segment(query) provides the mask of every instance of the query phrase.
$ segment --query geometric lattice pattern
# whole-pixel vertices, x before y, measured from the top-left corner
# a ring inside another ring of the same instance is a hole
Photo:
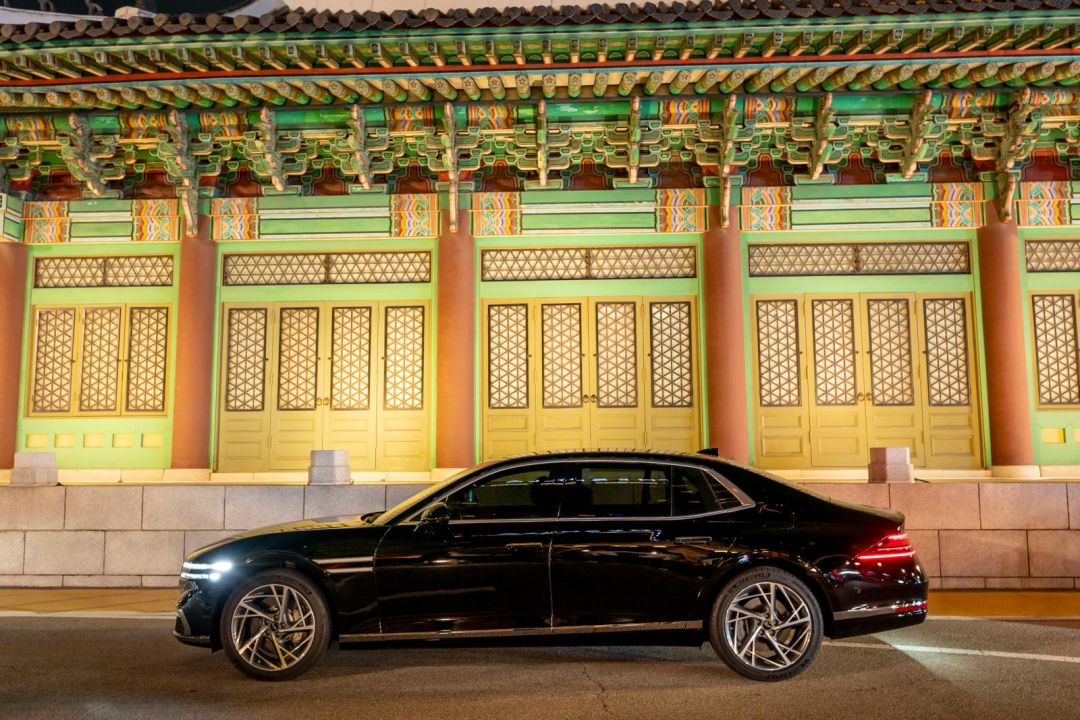
[[[40,257],[35,259],[34,270],[34,288],[132,287],[165,287],[173,285],[173,256],[134,255],[130,256],[67,257]]]
[[[81,346],[81,365],[79,400],[79,412],[115,412],[118,408],[119,374],[120,367],[122,309],[118,307],[85,307],[83,315]]]
[[[1038,375],[1039,400],[1041,404],[1051,405],[1080,404],[1080,347],[1077,337],[1076,295],[1071,294],[1038,294],[1032,296],[1033,318]]]
[[[368,410],[370,405],[371,330],[372,312],[371,307],[334,307],[332,322],[331,381],[331,408],[335,410]]]
[[[801,405],[800,355],[799,350],[798,309],[796,300],[761,300],[756,302],[756,314],[758,333],[758,356],[760,403],[761,407],[792,407]]]
[[[596,304],[597,382],[597,403],[599,407],[636,407],[638,402],[636,302],[601,302]]]
[[[244,255],[225,255],[223,285],[286,285],[319,284],[326,282],[325,254],[246,254]]]
[[[650,302],[650,315],[651,393],[653,407],[693,407],[692,322],[690,302],[676,302]]]
[[[169,312],[168,307],[133,307],[130,311],[130,324],[128,344],[128,368],[126,388],[126,410],[130,412],[165,412],[165,407]]]
[[[493,304],[488,306],[488,406],[493,409],[528,408],[528,306],[524,304]]]
[[[970,387],[966,309],[966,302],[960,298],[928,298],[923,301],[926,347],[928,405],[933,406],[970,406]]]
[[[264,407],[264,396],[266,361],[267,323],[267,310],[262,308],[231,308],[228,314],[228,325],[226,359],[225,409],[231,412],[262,411]]]
[[[915,405],[909,301],[905,299],[872,299],[867,301],[869,333],[872,400],[875,406],[906,406]]]
[[[812,310],[816,403],[820,406],[840,406],[856,404],[856,376],[854,310],[853,300],[848,299],[812,299]]]
[[[229,254],[224,257],[224,285],[233,286],[274,285],[355,284],[431,282],[431,253],[426,251],[404,251],[400,252],[372,252],[313,254]]]
[[[687,278],[696,277],[696,249],[691,246],[650,246],[644,247],[556,248],[497,249],[481,250],[481,275],[483,281],[523,280]]]
[[[76,308],[42,308],[37,311],[36,334],[34,350],[34,373],[31,405],[33,413],[67,413],[70,409],[72,383],[73,377]]]
[[[749,246],[749,275],[754,276],[873,275],[904,274],[965,274],[970,272],[970,255],[968,242],[927,242],[923,243],[830,243],[808,244],[753,244]]]
[[[1032,272],[1080,272],[1080,240],[1041,240],[1039,241],[1025,241],[1027,271]]]
[[[582,334],[581,305],[576,303],[546,304],[541,305],[543,407],[548,408],[572,408],[581,407],[583,398],[582,371]]]
[[[319,308],[281,308],[280,321],[278,359],[279,372],[277,410],[288,411],[314,410],[317,406]]]
[[[395,306],[385,308],[385,361],[384,408],[391,410],[417,410],[423,408],[425,309],[419,306]]]

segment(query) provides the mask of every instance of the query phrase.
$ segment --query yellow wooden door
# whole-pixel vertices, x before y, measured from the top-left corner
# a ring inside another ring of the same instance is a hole
[[[222,321],[223,327],[222,358],[219,388],[219,417],[217,469],[222,472],[261,471],[267,470],[270,415],[267,393],[271,370],[269,359],[272,319],[270,306],[265,304],[234,304],[224,308]]]
[[[825,467],[866,465],[868,458],[863,368],[865,363],[860,356],[858,328],[863,324],[857,296],[808,296],[805,305],[805,324],[810,330],[810,439],[812,465]]]
[[[647,313],[648,337],[646,345],[648,349],[646,410],[648,447],[668,451],[695,452],[701,447],[700,418],[699,370],[697,361],[697,343],[695,302],[690,298],[647,298],[645,302]]]
[[[917,302],[920,357],[924,368],[921,374],[924,382],[926,443],[925,464],[930,467],[951,468],[982,467],[982,449],[976,369],[970,299],[968,293],[920,295]]]
[[[592,447],[591,426],[586,399],[585,358],[587,346],[585,316],[588,306],[587,301],[580,299],[564,300],[540,301],[537,333],[540,352],[538,387],[539,400],[536,416],[536,451],[551,451]]]
[[[274,315],[276,321],[272,347],[271,364],[274,369],[272,386],[274,390],[270,411],[270,435],[269,469],[276,471],[305,470],[310,466],[311,451],[323,449],[323,432],[324,416],[320,391],[324,383],[320,352],[326,343],[320,338],[325,308],[318,303],[299,305],[276,305]]]
[[[802,298],[789,296],[758,296],[752,300],[751,320],[755,351],[751,353],[754,382],[754,396],[756,463],[765,468],[801,468],[811,466],[809,414],[807,400],[805,356],[805,333],[803,323]]]
[[[530,334],[536,323],[534,318],[535,310],[527,301],[485,301],[482,310],[482,356],[484,364],[482,375],[482,433],[481,452],[483,460],[505,457],[533,451],[535,442],[535,404],[537,395],[533,390],[536,370],[534,356],[535,341]]]
[[[425,302],[387,302],[379,305],[378,335],[379,343],[376,466],[379,470],[396,471],[424,470],[430,465],[430,412],[431,406],[429,304]]]
[[[590,433],[590,447],[610,449],[638,449],[646,447],[643,327],[642,303],[639,298],[619,299],[593,299],[589,304],[589,322],[587,327],[588,371],[586,384]]]
[[[374,377],[373,348],[378,335],[376,331],[377,313],[374,304],[346,304],[336,302],[327,304],[321,343],[322,382],[319,401],[325,415],[323,448],[348,451],[350,468],[357,470],[374,470],[376,466],[376,413],[373,399]]]
[[[862,327],[859,338],[862,342],[858,356],[862,362],[863,391],[858,394],[865,407],[867,440],[868,447],[909,447],[912,464],[923,465],[925,461],[923,415],[924,401],[922,387],[918,380],[917,347],[914,294],[860,295]]]

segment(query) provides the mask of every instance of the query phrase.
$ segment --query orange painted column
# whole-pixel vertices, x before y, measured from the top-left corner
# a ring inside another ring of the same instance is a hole
[[[12,468],[17,440],[17,426],[19,415],[18,397],[22,379],[21,368],[23,324],[25,308],[25,296],[28,272],[27,249],[24,244],[0,242],[0,338],[5,338],[0,344],[0,469]]]
[[[476,398],[474,376],[476,278],[474,261],[475,245],[471,230],[470,215],[467,210],[457,210],[457,230],[451,231],[449,227],[449,213],[444,213],[443,226],[438,248],[437,303],[436,414],[436,466],[442,468],[470,467],[475,461],[474,415]]]
[[[991,458],[993,466],[1029,466],[1034,463],[1024,322],[1024,303],[1021,282],[1021,249],[1015,222],[1001,222],[993,202],[986,202],[986,224],[978,230],[978,268],[981,293],[981,316],[984,340]]]
[[[211,236],[211,219],[200,216],[197,235],[182,236],[180,251],[176,357],[171,464],[173,468],[210,468],[210,463],[213,363],[216,275],[216,248]]]
[[[719,455],[740,462],[749,462],[749,419],[747,409],[747,377],[746,373],[741,244],[737,208],[733,206],[729,209],[729,227],[721,227],[718,206],[709,208],[708,228],[704,236],[702,264],[705,324],[703,338],[705,350],[708,403],[709,445],[718,449]]]

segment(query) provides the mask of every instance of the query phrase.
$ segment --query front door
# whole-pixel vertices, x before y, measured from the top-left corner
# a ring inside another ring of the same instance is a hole
[[[865,466],[869,447],[908,447],[914,465],[936,467],[977,467],[981,465],[978,413],[974,389],[974,360],[968,296],[961,294],[895,294],[872,294],[757,297],[752,300],[755,343],[755,421],[757,425],[757,460],[762,466],[783,468]]]
[[[347,450],[352,470],[417,470],[427,468],[430,400],[427,305],[421,302],[315,303],[228,305],[224,315],[218,470],[223,472],[305,470],[313,449]]]
[[[415,516],[393,526],[381,542],[374,558],[380,617],[384,633],[480,632],[513,630],[544,631],[550,628],[551,598],[548,558],[561,496],[562,481],[559,464],[530,464],[526,467],[499,470],[431,502],[445,502],[451,519],[441,530],[428,530]]]
[[[592,448],[656,449],[692,452],[699,447],[700,437],[694,306],[691,298],[629,298],[614,298],[490,301],[484,305],[484,364],[483,455],[485,460],[532,451]]]

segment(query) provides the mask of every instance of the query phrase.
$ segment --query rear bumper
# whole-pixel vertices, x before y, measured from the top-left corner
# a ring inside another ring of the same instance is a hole
[[[831,636],[836,638],[875,633],[920,624],[925,620],[927,613],[927,602],[923,597],[911,600],[899,601],[893,603],[862,606],[833,613],[833,627]]]

